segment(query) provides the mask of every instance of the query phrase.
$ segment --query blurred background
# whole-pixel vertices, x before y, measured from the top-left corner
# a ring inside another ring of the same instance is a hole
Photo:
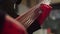
[[[18,10],[20,13],[25,11],[30,8],[36,5],[42,1],[40,0],[22,0],[21,4],[19,4],[18,9]],[[56,3],[57,6],[57,8],[60,2],[60,0],[51,0],[51,5],[55,5]],[[26,9],[25,10],[25,8],[26,8]],[[22,9],[22,10],[21,11],[21,9]],[[23,9],[24,9],[24,10],[23,11]]]

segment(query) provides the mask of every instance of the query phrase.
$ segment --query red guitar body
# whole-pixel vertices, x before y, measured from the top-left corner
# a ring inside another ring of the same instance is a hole
[[[25,31],[17,25],[11,22],[7,21],[5,21],[3,28],[2,34],[25,34]]]

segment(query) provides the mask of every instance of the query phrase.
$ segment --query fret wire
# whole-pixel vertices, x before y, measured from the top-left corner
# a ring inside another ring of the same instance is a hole
[[[31,16],[30,14],[29,19],[32,17],[33,13],[31,13]]]
[[[31,22],[27,24],[27,25],[31,24]],[[31,21],[31,20],[30,19],[30,21]]]
[[[33,10],[32,12],[29,14],[33,13]],[[29,15],[30,14],[27,15],[28,17]],[[35,9],[34,8],[34,10],[35,10]]]
[[[32,16],[30,15],[28,16],[22,21],[24,21],[25,20],[26,21],[25,19],[29,20],[28,19]],[[33,14],[33,12],[30,13]],[[21,21],[20,20],[20,22],[21,22]],[[25,22],[23,22],[23,23],[24,23]]]
[[[32,24],[37,17],[33,20],[32,21],[29,26]]]
[[[28,22],[31,17],[31,15],[34,13],[32,13],[29,18],[28,20]],[[24,23],[27,24],[29,22]]]
[[[30,14],[28,14],[24,19],[23,21],[25,21],[26,18],[26,20],[30,17],[28,15]]]
[[[33,14],[33,13],[29,16],[31,17],[27,20],[29,21],[32,20],[30,19]],[[27,25],[30,23],[28,22],[24,23]]]

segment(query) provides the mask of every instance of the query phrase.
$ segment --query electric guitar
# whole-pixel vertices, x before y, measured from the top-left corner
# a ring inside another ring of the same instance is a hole
[[[22,14],[18,17],[15,19],[24,25],[25,27],[26,28],[27,28],[37,19],[39,23],[42,23],[46,18],[49,14],[51,10],[51,6],[46,4],[41,3],[43,4],[41,4],[40,2],[39,4],[33,7],[26,12]]]

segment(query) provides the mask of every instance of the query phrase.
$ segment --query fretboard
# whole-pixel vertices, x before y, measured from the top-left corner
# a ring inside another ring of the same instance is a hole
[[[40,4],[39,4],[35,6],[30,9],[26,12],[20,16],[16,18],[20,23],[21,23],[27,28],[32,24],[41,13],[41,11],[39,7],[40,7]]]

